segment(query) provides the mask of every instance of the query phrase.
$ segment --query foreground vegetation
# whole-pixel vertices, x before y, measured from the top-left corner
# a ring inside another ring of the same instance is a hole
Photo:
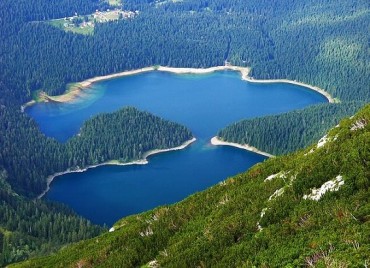
[[[114,231],[63,249],[52,256],[28,261],[11,267],[135,267],[147,264],[151,267],[243,267],[295,267],[306,266],[329,267],[357,267],[366,266],[370,259],[370,104],[350,119],[345,119],[324,138],[318,143],[296,153],[286,156],[273,158],[255,166],[247,172],[229,179],[201,193],[195,194],[175,205],[162,207],[137,215],[125,218],[114,224]],[[322,189],[332,181],[332,186],[326,192]],[[315,189],[321,189],[322,195],[315,194]]]

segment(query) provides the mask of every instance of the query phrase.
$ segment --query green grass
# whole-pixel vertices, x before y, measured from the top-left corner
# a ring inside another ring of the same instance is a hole
[[[108,0],[109,5],[112,6],[120,6],[122,4],[121,0]]]
[[[67,26],[69,27],[64,26],[68,23],[70,24],[70,22],[66,21],[63,19],[58,19],[56,20],[52,20],[48,22],[50,24],[55,27],[59,28],[65,31],[66,32],[71,32],[79,34],[88,35],[92,35],[94,32],[94,27],[90,26],[86,26],[82,28],[83,27],[77,26]],[[89,18],[90,20],[90,15]]]
[[[67,31],[79,34],[88,35],[93,35],[94,31],[94,27],[88,26],[87,26],[83,28],[79,27],[75,27],[66,29],[66,31]]]
[[[65,22],[65,20],[63,19],[55,19],[57,20],[52,20],[48,22],[53,26],[60,28],[64,28],[64,26],[63,26]]]
[[[48,23],[55,27],[56,27],[65,31],[66,32],[72,32],[78,34],[89,35],[93,35],[94,33],[94,27],[95,26],[91,25],[82,26],[82,22],[78,26],[74,25],[71,18],[66,18],[68,19],[60,18],[62,19],[57,19],[48,21]],[[102,12],[98,14],[96,14],[95,18],[93,14],[81,16],[76,17],[81,21],[81,22],[85,20],[86,16],[87,18],[87,22],[89,23],[93,22],[94,23],[104,23],[110,21],[117,20],[119,19],[119,15],[116,10],[112,10],[110,11]],[[119,3],[119,1],[112,1],[115,3]],[[75,19],[74,17],[73,20]]]
[[[0,228],[0,232],[4,234],[4,236],[9,237],[12,233],[12,232],[1,227]]]
[[[37,102],[43,101],[42,100],[40,97],[41,90],[37,90],[33,92],[32,93],[32,99]]]

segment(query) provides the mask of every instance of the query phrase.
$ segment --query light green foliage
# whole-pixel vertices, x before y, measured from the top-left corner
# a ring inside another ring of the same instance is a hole
[[[94,27],[91,23],[91,25],[80,25],[80,22],[78,25],[72,24],[74,23],[69,23],[64,19],[56,19],[58,20],[53,20],[49,22],[52,25],[59,28],[64,30],[68,32],[68,31],[74,33],[86,35],[92,35],[94,32]],[[82,19],[84,17],[81,17],[81,21]]]
[[[121,6],[122,4],[122,0],[107,0],[108,4],[111,6]]]
[[[72,267],[82,263],[88,266],[99,267],[132,267],[146,265],[153,261],[164,267],[193,267],[197,266],[218,267],[266,266],[271,267],[294,267],[314,265],[327,267],[335,264],[350,267],[361,266],[370,261],[370,211],[369,207],[370,167],[370,104],[350,119],[346,119],[328,133],[326,143],[319,148],[316,144],[290,155],[274,158],[253,167],[247,172],[229,179],[205,191],[191,196],[178,204],[162,207],[137,215],[124,218],[116,223],[114,231],[63,249],[57,254],[46,258],[36,259],[11,267]],[[302,198],[306,194],[339,175],[343,177],[344,184],[336,191],[326,193],[317,201]],[[270,198],[276,190],[284,187],[284,193],[274,198]],[[271,180],[265,181],[272,174],[280,174]]]
[[[54,19],[47,22],[53,26],[61,29],[67,32],[71,32],[77,34],[90,35],[94,34],[94,28],[96,23],[106,23],[112,21],[116,21],[125,18],[134,18],[137,14],[133,12],[129,11],[125,11],[117,9],[112,10],[108,8],[103,11],[96,10],[93,14],[80,15],[76,15],[72,17],[67,17],[59,19]],[[119,5],[118,1],[113,1],[115,5]]]

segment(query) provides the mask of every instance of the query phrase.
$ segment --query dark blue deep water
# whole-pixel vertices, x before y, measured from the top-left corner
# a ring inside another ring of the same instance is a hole
[[[195,192],[203,190],[231,176],[246,170],[256,163],[263,161],[265,157],[240,149],[229,147],[216,147],[209,144],[210,138],[216,135],[217,131],[229,124],[242,119],[281,113],[327,101],[325,97],[304,87],[280,83],[272,84],[253,84],[240,80],[240,73],[227,71],[203,75],[179,75],[154,71],[146,73],[95,83],[92,88],[85,91],[82,97],[69,104],[43,103],[27,108],[27,113],[37,121],[41,130],[47,135],[64,142],[73,135],[77,134],[83,122],[92,116],[102,112],[112,112],[124,106],[133,106],[189,127],[197,139],[195,143],[181,151],[171,152],[150,156],[148,165],[116,166],[106,166],[90,169],[86,172],[69,174],[56,178],[46,198],[65,203],[95,223],[111,225],[120,218],[147,210],[157,206],[176,202]]]

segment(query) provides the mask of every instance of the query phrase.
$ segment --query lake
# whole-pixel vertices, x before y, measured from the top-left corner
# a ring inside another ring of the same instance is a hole
[[[77,212],[95,223],[111,225],[117,220],[125,216],[141,212],[162,205],[175,203],[194,193],[205,189],[229,177],[246,170],[253,165],[266,159],[266,157],[240,149],[222,146],[217,147],[210,144],[210,139],[217,134],[217,130],[242,119],[281,113],[328,101],[325,97],[318,93],[303,87],[284,83],[262,84],[254,84],[242,80],[239,72],[225,71],[199,75],[187,74],[178,75],[166,72],[153,71],[145,73],[103,81],[95,84],[90,88],[85,90],[81,97],[70,103],[40,103],[26,109],[27,113],[36,120],[42,132],[62,142],[77,134],[84,121],[98,113],[115,111],[124,106],[132,106],[189,127],[198,140],[186,149],[150,156],[148,165],[116,166],[104,166],[92,169],[82,173],[73,173],[57,177],[53,182],[45,198],[67,204]]]

